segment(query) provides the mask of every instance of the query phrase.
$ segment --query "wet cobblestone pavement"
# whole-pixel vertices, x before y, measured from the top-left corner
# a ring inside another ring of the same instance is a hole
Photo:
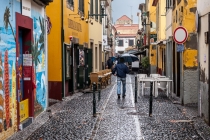
[[[44,112],[39,115],[32,124],[22,131],[19,132],[8,139],[13,140],[41,140],[39,139],[48,140],[125,140],[200,140],[204,139],[206,140],[210,139],[210,129],[200,117],[197,117],[196,107],[188,106],[183,106],[172,103],[179,100],[175,98],[168,98],[162,91],[158,97],[153,99],[153,112],[152,117],[149,117],[149,90],[147,91],[145,96],[139,96],[137,104],[134,104],[134,75],[127,75],[127,90],[125,99],[117,99],[116,90],[117,86],[115,77],[112,77],[112,84],[102,90],[100,103],[97,101],[97,117],[92,117],[92,93],[77,93],[72,96],[65,98],[64,101],[57,103],[48,108],[52,112]],[[95,98],[97,99],[97,93]]]

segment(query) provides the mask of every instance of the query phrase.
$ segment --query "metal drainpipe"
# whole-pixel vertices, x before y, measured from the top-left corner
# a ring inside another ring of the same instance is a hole
[[[181,96],[180,94],[181,98],[181,104],[184,105],[184,75],[183,62],[183,52],[180,52],[180,62],[181,60],[180,65],[180,70],[181,68],[180,75],[181,76],[180,79],[181,79],[180,82],[180,92]]]
[[[64,69],[65,71],[64,66],[64,42],[63,44],[64,40],[64,36],[63,21],[63,0],[61,0],[61,45],[62,49],[61,54],[62,58],[61,56],[62,70],[62,99],[65,95],[65,84],[64,79],[65,81],[64,76]]]
[[[199,93],[198,96],[198,103],[199,103],[198,107],[199,113],[198,111],[200,118],[201,116],[201,111],[202,113],[201,108],[201,103],[202,99],[201,98],[200,83],[200,53],[199,49],[200,51],[199,46],[199,34],[197,31],[197,45],[198,43],[197,47],[198,46],[197,50],[198,48],[198,55],[197,59],[198,65],[198,86],[197,93]]]
[[[48,83],[48,48],[47,33],[47,28],[46,28],[45,29],[45,34],[44,38],[45,46],[45,54],[46,68],[45,76],[46,78],[45,77],[46,83],[45,81],[46,87],[46,92],[47,90],[46,95],[46,109],[49,105],[49,101],[48,98],[49,98]],[[44,8],[44,12],[45,16],[44,14],[45,22],[45,27],[46,27],[46,20],[47,19],[46,12],[46,5]]]

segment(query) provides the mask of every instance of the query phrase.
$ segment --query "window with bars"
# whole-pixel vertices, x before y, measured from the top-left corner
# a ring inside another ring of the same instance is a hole
[[[129,40],[129,46],[133,46],[134,44],[134,40]]]
[[[95,14],[98,14],[98,0],[95,0]],[[98,16],[95,16],[96,20],[98,20]]]
[[[84,14],[84,0],[79,0],[79,11],[83,12]]]
[[[90,14],[93,14],[94,9],[93,6],[94,5],[93,0],[89,1],[91,2],[90,5],[91,3],[90,8]]]

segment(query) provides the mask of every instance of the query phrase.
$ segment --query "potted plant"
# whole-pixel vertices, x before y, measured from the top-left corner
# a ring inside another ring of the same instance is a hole
[[[144,73],[148,74],[149,70],[149,57],[143,57],[141,61],[143,69],[143,71]]]

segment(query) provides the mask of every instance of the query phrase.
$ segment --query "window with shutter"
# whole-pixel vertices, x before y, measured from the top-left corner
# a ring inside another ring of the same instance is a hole
[[[98,14],[98,0],[95,0],[95,14]],[[98,16],[95,16],[96,20],[98,20]]]
[[[84,14],[84,0],[79,0],[79,11],[83,12]]]
[[[123,40],[119,40],[119,45],[117,46],[122,47],[123,47]]]

